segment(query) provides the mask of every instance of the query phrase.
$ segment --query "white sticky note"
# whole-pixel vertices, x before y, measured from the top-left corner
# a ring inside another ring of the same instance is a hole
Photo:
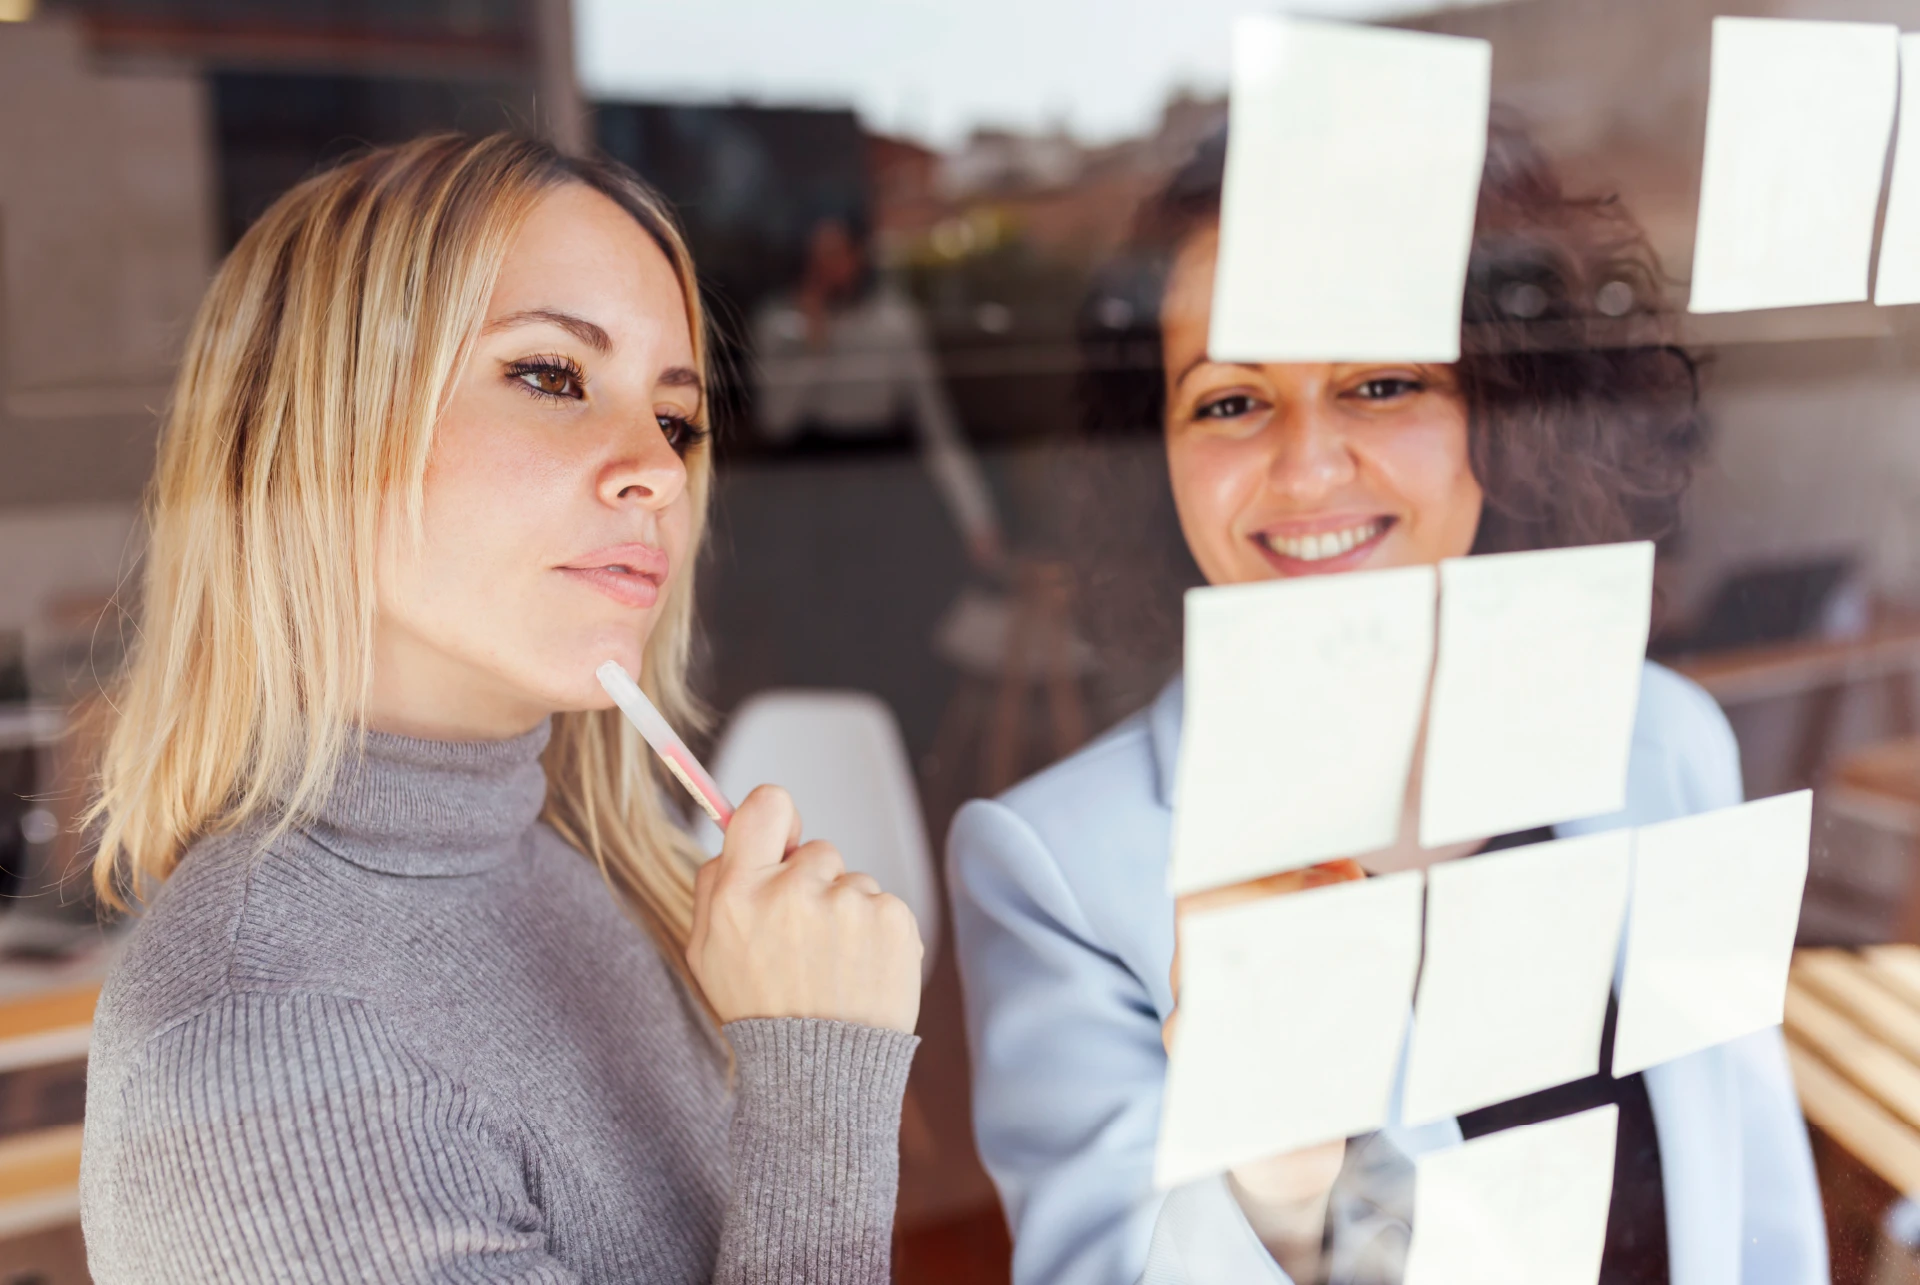
[[[1419,959],[1422,879],[1412,871],[1190,914],[1182,920],[1178,1009],[1163,1103],[1154,1181],[1164,1189],[1261,1157],[1376,1129],[1385,1125]]]
[[[1612,1070],[1617,1078],[1782,1022],[1787,977],[1808,867],[1812,792],[1801,791],[1639,828],[1635,834],[1632,887]]]
[[[1600,1043],[1628,895],[1632,834],[1622,830],[1576,837],[1442,863],[1428,870],[1425,946],[1402,1110],[1404,1123],[1417,1124],[1453,1116],[1594,1074],[1599,1069]]]
[[[1420,843],[1432,847],[1617,811],[1624,806],[1627,765],[1650,618],[1653,570],[1653,545],[1645,542],[1450,559],[1441,564],[1438,650],[1422,774]]]
[[[1183,726],[1175,779],[1170,888],[1179,894],[1386,846],[1397,835],[1432,657],[1436,576],[1429,566],[1191,590],[1187,595]]]
[[[1899,45],[1902,88],[1894,159],[1881,238],[1874,298],[1879,305],[1896,305],[1920,302],[1920,35],[1902,34]]]
[[[1689,310],[1697,314],[1865,300],[1877,206],[1895,109],[1898,81],[1898,30],[1892,25],[1793,20],[1716,17],[1712,31],[1710,94]]]
[[[1458,358],[1463,289],[1487,133],[1491,48],[1482,40],[1277,17],[1242,17],[1234,27],[1229,139],[1208,352],[1220,361],[1411,360],[1449,362]]]
[[[1416,1158],[1414,1215],[1404,1285],[1595,1285],[1599,1275],[1611,1202],[1618,1108],[1610,1104],[1570,1116],[1500,1132]]]

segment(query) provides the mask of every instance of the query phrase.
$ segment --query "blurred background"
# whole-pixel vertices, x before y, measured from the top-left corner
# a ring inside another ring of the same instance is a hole
[[[88,1020],[109,940],[75,879],[85,743],[70,716],[110,678],[128,628],[115,600],[142,556],[138,502],[185,325],[218,260],[288,185],[351,150],[441,129],[532,131],[625,160],[672,199],[687,228],[719,332],[718,491],[702,594],[701,688],[719,716],[712,750],[747,770],[784,693],[863,693],[886,730],[874,752],[903,763],[894,821],[928,837],[923,868],[905,873],[936,925],[938,840],[959,801],[1006,787],[1137,708],[1177,664],[1177,637],[1111,627],[1071,554],[1089,521],[1172,526],[1164,489],[1151,486],[1158,426],[1088,444],[1075,432],[1081,340],[1134,320],[1120,245],[1136,205],[1224,118],[1231,21],[1249,0],[997,0],[907,5],[865,0],[0,0],[0,1285],[84,1281],[72,1185]],[[1911,688],[1920,656],[1920,330],[1913,311],[1860,304],[1684,319],[1686,339],[1703,354],[1712,451],[1661,566],[1660,648],[1724,703],[1740,737],[1750,796],[1822,786],[1802,942],[1837,946],[1920,937],[1920,747]],[[1496,96],[1529,122],[1576,189],[1618,192],[1652,235],[1683,309],[1700,174],[1711,18],[1718,13],[1920,23],[1920,1],[1519,0],[1462,6],[1326,0],[1310,12],[1491,39]],[[901,1280],[1005,1281],[1006,1232],[971,1145],[957,979],[944,949],[933,959],[903,1143]],[[1920,1176],[1823,1133],[1817,1138],[1839,1280],[1907,1279],[1899,1196]],[[1920,1058],[1920,1006],[1862,1028]],[[1920,1156],[1920,1096],[1884,1108]],[[833,316],[821,362],[822,300]]]

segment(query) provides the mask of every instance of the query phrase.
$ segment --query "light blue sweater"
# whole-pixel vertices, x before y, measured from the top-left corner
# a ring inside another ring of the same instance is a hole
[[[972,1052],[977,1140],[1015,1231],[1015,1285],[1128,1285],[1135,1280],[1285,1282],[1218,1177],[1160,1196],[1150,1181],[1165,1064],[1160,1027],[1172,1007],[1173,904],[1166,890],[1171,788],[1183,713],[1178,680],[1149,707],[1073,757],[993,800],[967,804],[950,836],[949,880]],[[1776,1028],[1653,1068],[1645,1076],[1661,1147],[1673,1285],[1825,1285],[1825,1239],[1809,1147]],[[1737,804],[1743,799],[1737,747],[1722,713],[1701,689],[1651,663],[1643,676],[1623,812],[1555,827],[1561,836],[1636,825]],[[1453,1122],[1390,1138],[1393,1151],[1413,1152],[1459,1139]]]

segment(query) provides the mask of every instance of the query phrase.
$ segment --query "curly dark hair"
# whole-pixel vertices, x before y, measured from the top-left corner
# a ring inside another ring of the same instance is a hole
[[[1547,159],[1515,117],[1497,109],[1492,117],[1462,309],[1462,349],[1454,370],[1468,410],[1470,462],[1486,500],[1472,552],[1500,552],[1666,537],[1676,529],[1681,501],[1704,443],[1695,360],[1674,341],[1672,317],[1662,306],[1665,278],[1643,231],[1616,198],[1569,195]],[[1168,268],[1180,244],[1220,215],[1226,141],[1224,127],[1208,138],[1138,214],[1129,246],[1098,278],[1080,319],[1082,442],[1113,448],[1115,437],[1161,435],[1165,392],[1158,315]],[[1110,649],[1177,655],[1178,588],[1200,581],[1173,525],[1163,462],[1136,451],[1100,449],[1087,462],[1095,510],[1081,515],[1088,548],[1101,550],[1088,576],[1090,623]],[[1127,520],[1115,521],[1114,502],[1131,489]]]

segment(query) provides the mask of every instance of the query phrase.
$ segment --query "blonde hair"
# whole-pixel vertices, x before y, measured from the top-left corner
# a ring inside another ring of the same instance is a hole
[[[541,195],[565,183],[585,183],[625,208],[661,247],[679,278],[699,371],[706,372],[705,329],[692,262],[665,203],[634,175],[610,163],[572,159],[541,142],[520,137],[440,135],[370,152],[294,187],[258,220],[224,262],[198,311],[164,425],[147,507],[150,528],[139,638],[114,700],[91,821],[101,836],[92,877],[102,901],[122,910],[168,876],[197,838],[260,823],[271,841],[321,802],[344,755],[359,751],[371,674],[377,533],[385,504],[400,503],[418,531],[424,476],[436,422],[463,368],[509,244]],[[703,855],[665,809],[661,769],[616,711],[557,714],[545,760],[548,788],[543,817],[598,865],[682,964],[692,907],[692,872]],[[686,680],[694,607],[690,573],[672,579],[643,652],[642,686],[671,720],[698,721]],[[696,550],[703,523],[712,465],[704,443],[686,453]]]

